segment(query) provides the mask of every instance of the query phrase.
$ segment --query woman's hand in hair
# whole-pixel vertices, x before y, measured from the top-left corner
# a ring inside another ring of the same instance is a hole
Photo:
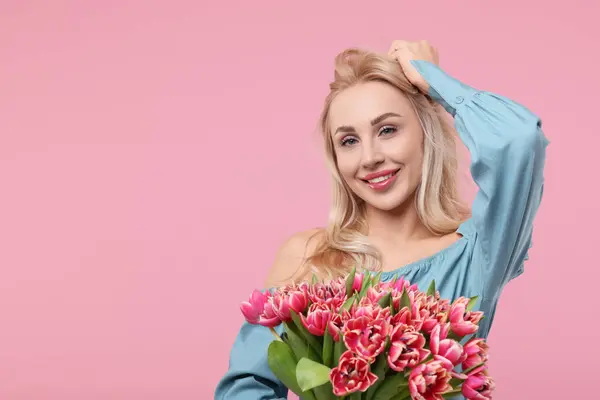
[[[428,61],[436,65],[440,64],[437,50],[426,40],[416,41],[394,40],[389,48],[388,55],[397,61],[402,68],[404,73],[409,81],[423,93],[427,94],[429,89],[429,85],[409,61],[413,60],[421,60]]]

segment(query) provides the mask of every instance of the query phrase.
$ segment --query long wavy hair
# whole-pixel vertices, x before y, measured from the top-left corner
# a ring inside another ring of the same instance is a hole
[[[326,98],[320,118],[320,128],[324,144],[327,164],[332,176],[332,202],[327,226],[318,236],[318,242],[314,251],[308,256],[302,269],[306,274],[308,269],[318,274],[333,277],[340,276],[350,271],[352,267],[377,271],[382,269],[380,253],[369,243],[366,235],[368,231],[364,201],[355,195],[342,178],[338,169],[335,150],[330,128],[329,113],[331,104],[338,94],[351,86],[372,81],[382,82],[397,88],[408,98],[418,117],[424,133],[422,176],[414,197],[418,216],[426,228],[434,234],[441,235],[456,231],[461,222],[470,216],[470,210],[459,198],[457,184],[458,162],[454,131],[443,117],[443,109],[409,82],[396,60],[373,52],[352,48],[339,53],[335,59],[334,81],[329,84],[330,92]]]

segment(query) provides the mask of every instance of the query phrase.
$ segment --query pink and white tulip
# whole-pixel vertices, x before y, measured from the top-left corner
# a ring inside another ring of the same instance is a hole
[[[495,383],[485,372],[485,368],[478,368],[469,375],[462,385],[462,393],[467,400],[492,400],[492,394],[495,388]]]
[[[241,303],[240,308],[243,315],[250,324],[256,324],[268,327],[274,327],[281,324],[281,320],[273,308],[272,297],[271,293],[267,291],[264,293],[258,290],[254,290],[251,295],[249,301]]]
[[[469,369],[488,361],[488,346],[483,339],[479,338],[471,338],[464,346],[463,352],[464,350],[465,359],[462,364],[463,371]]]
[[[330,307],[325,304],[313,303],[309,308],[306,317],[302,314],[300,314],[301,321],[306,329],[312,334],[316,336],[324,336],[326,330],[331,320],[334,313]]]
[[[383,318],[377,319],[373,319],[367,316],[361,316],[363,317],[353,318],[346,321],[342,330],[344,342],[347,348],[356,354],[370,361],[377,357],[385,348],[386,338],[390,329],[389,323]]]
[[[442,357],[450,363],[452,368],[466,360],[466,354],[463,353],[463,346],[455,340],[447,338],[449,328],[449,324],[441,325],[437,324],[433,329],[430,338],[430,346],[432,354],[438,356]]]
[[[328,323],[328,329],[330,334],[335,342],[339,342],[340,338],[340,333],[346,321],[351,318],[349,312],[345,310],[340,313],[333,313],[329,322]]]
[[[483,316],[482,312],[467,311],[466,309],[470,300],[466,298],[462,297],[458,299],[451,305],[449,313],[449,319],[452,332],[462,337],[475,333],[479,328],[478,324]]]
[[[308,296],[306,288],[301,286],[288,286],[276,292],[273,296],[273,308],[278,317],[283,321],[287,322],[291,320],[291,310],[298,314],[304,312],[308,305]]]
[[[346,289],[344,281],[340,280],[336,280],[328,284],[322,283],[317,283],[311,286],[306,290],[309,298],[312,303],[324,304],[331,307],[333,310],[337,310],[344,302],[346,298]]]
[[[330,380],[332,384],[334,395],[340,397],[359,391],[364,392],[377,381],[378,377],[370,371],[370,365],[367,360],[354,354],[350,351],[347,351],[341,355],[338,366],[334,368],[330,371]]]
[[[438,360],[433,360],[416,366],[411,372],[409,378],[409,387],[410,393],[413,399],[430,400],[443,400],[443,393],[453,389],[449,383],[452,377],[449,370],[444,365],[444,363]]]
[[[355,291],[359,292],[361,290],[363,283],[364,278],[364,274],[360,273],[356,273],[355,276],[353,283],[352,289],[353,293]]]
[[[408,368],[412,368],[425,359],[431,352],[424,348],[426,341],[425,337],[412,326],[403,324],[399,324],[394,327],[390,337],[390,348],[387,357],[388,364],[394,371],[401,372]]]

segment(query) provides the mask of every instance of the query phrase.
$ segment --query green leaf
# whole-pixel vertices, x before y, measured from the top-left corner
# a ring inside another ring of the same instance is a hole
[[[380,302],[378,302],[381,307],[384,308],[389,306],[392,299],[391,292],[387,292],[379,301]]]
[[[362,286],[359,293],[358,298],[360,299],[364,297],[368,289],[372,284],[372,278],[370,274],[371,273],[365,273],[362,283]]]
[[[436,287],[435,280],[432,280],[427,290],[427,295],[430,296],[434,296],[436,292]]]
[[[361,290],[370,285],[372,281],[373,277],[371,274],[371,272],[363,272],[363,279],[362,283]]]
[[[298,314],[291,310],[290,312],[292,319],[295,324],[298,334],[307,341],[307,342],[318,355],[317,361],[321,361],[320,356],[322,353],[322,347],[317,338],[309,332],[304,326]]]
[[[334,347],[333,360],[332,364],[334,368],[335,367],[339,364],[339,360],[341,356],[347,349],[345,344],[343,340],[343,336],[340,332],[339,336],[339,340],[338,342],[334,342]]]
[[[453,378],[447,383],[454,388],[460,388],[460,387],[465,381],[464,379],[454,378]]]
[[[335,400],[339,399],[334,395],[332,383],[328,381],[323,385],[317,387],[312,390],[315,394],[315,395],[318,400]]]
[[[406,388],[400,392],[389,399],[390,400],[409,400],[412,398],[410,392],[411,391],[407,388]]]
[[[472,311],[477,301],[479,296],[473,296],[475,297],[471,297],[470,300],[467,305],[466,310],[467,312]]]
[[[400,303],[400,309],[401,309],[407,306],[410,311],[412,309],[411,304],[410,298],[406,289],[407,288],[404,288],[401,296]]]
[[[289,345],[281,341],[276,340],[271,342],[268,348],[268,365],[276,377],[290,390],[299,396],[302,395],[302,391],[299,386],[296,377],[296,369],[297,363],[293,352]]]
[[[331,370],[330,368],[322,364],[313,361],[307,358],[301,358],[298,363],[296,369],[296,377],[299,388],[303,391],[306,391],[322,385],[329,382],[329,374]]]
[[[454,340],[458,342],[461,342],[463,339],[463,337],[457,334],[451,329],[449,329],[448,333],[447,338]]]
[[[397,395],[406,389],[408,385],[408,380],[404,376],[404,374],[399,373],[397,374],[391,375],[385,378],[383,382],[376,391],[372,399],[389,399]]]
[[[486,363],[484,362],[482,362],[467,369],[462,372],[462,374],[468,375],[470,372],[480,367]]]
[[[312,276],[312,283],[313,285],[319,282],[319,280],[317,276],[315,276],[317,275],[313,273]]]
[[[306,341],[302,341],[303,346],[301,351],[294,350],[298,359],[306,358],[319,364],[323,358],[328,356],[332,361],[333,357],[333,339],[326,330],[326,334],[330,339],[324,338],[323,354],[317,354],[313,348]],[[316,399],[321,400],[337,400],[333,393],[333,388],[330,382],[326,382],[325,384],[311,389]],[[296,327],[295,324],[291,324],[295,331]],[[304,398],[306,391],[301,395]],[[329,350],[327,350],[327,346],[329,346]]]
[[[346,400],[361,400],[361,393],[363,392],[357,391],[350,394],[343,398]]]
[[[352,271],[351,271],[346,280],[346,296],[349,297],[353,294],[353,290],[352,290],[354,283],[356,271],[356,267],[353,267]]]
[[[445,399],[451,399],[456,398],[456,396],[461,394],[462,390],[462,389],[459,388],[448,392],[446,392],[441,396]]]
[[[379,271],[372,280],[372,286],[374,286],[378,284],[379,283],[383,272],[381,271]]]
[[[328,328],[326,328],[323,340],[323,347],[322,358],[323,362],[326,366],[331,367],[332,365],[334,346],[333,336],[330,333]]]
[[[372,365],[371,371],[376,375],[377,375],[378,379],[365,393],[364,398],[367,400],[373,399],[373,396],[379,387],[383,384],[385,376],[389,368],[389,365],[387,359],[387,353],[389,348],[390,342],[389,335],[386,340],[385,350],[377,357],[375,361]]]
[[[349,297],[344,303],[341,308],[344,310],[349,311],[356,298],[354,294],[353,296]]]
[[[310,345],[309,345],[307,340],[299,333],[297,328],[294,323],[290,322],[283,322],[287,337],[287,342],[290,346],[294,353],[297,359],[304,357],[311,359],[315,361],[320,361],[320,357]]]

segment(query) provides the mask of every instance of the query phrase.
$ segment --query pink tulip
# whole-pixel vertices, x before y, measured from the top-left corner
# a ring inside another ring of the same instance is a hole
[[[420,292],[413,291],[411,286],[406,292],[410,301],[411,307],[404,307],[400,308],[401,301],[403,292],[400,290],[392,289],[391,293],[393,302],[394,309],[401,313],[410,312],[411,314],[410,318],[414,323],[418,323],[419,329],[426,316],[428,315],[426,310],[423,307],[424,299],[425,295]]]
[[[260,290],[254,290],[248,302],[242,302],[240,307],[243,315],[250,324],[258,324],[267,327],[275,327],[281,323],[280,319],[273,309],[272,296],[268,291],[263,294]]]
[[[327,284],[319,282],[309,287],[306,291],[311,302],[331,306],[334,311],[335,311],[343,304],[346,299],[346,293],[345,282],[337,280]]]
[[[440,356],[451,363],[451,368],[463,362],[466,358],[466,354],[464,354],[462,345],[455,340],[447,338],[449,328],[449,324],[440,325],[438,324],[432,330],[430,338],[430,347],[433,355]]]
[[[341,312],[337,313],[338,312],[332,313],[330,321],[328,323],[328,329],[330,334],[335,342],[339,342],[340,338],[339,334],[345,323],[345,322],[351,318],[351,316],[349,312],[345,310],[341,310]]]
[[[449,317],[452,332],[462,337],[475,333],[479,327],[477,325],[483,316],[482,312],[467,311],[466,309],[469,299],[462,297],[454,302],[450,308]]]
[[[286,322],[291,320],[291,310],[298,314],[303,313],[308,305],[308,296],[306,287],[302,286],[289,286],[277,291],[273,296],[273,307],[276,314],[282,321]]]
[[[448,313],[450,306],[448,301],[443,299],[438,300],[433,296],[427,296],[420,305],[420,311],[423,321],[422,329],[425,333],[430,334],[435,326],[441,324],[445,324],[448,319]]]
[[[412,326],[403,324],[399,324],[394,327],[390,337],[391,344],[388,353],[387,360],[390,367],[397,372],[401,372],[407,368],[412,368],[425,359],[431,353],[424,348],[426,341],[425,337]]]
[[[420,311],[417,304],[413,304],[412,309],[405,307],[398,311],[398,313],[393,316],[390,321],[391,325],[394,326],[401,324],[409,325],[415,328],[415,330],[420,331],[422,327],[423,323],[423,319]]]
[[[345,344],[348,349],[370,361],[372,360],[384,350],[386,339],[390,329],[389,323],[384,319],[372,319],[366,315],[358,318],[353,318],[345,322],[343,329],[343,339]]]
[[[334,395],[339,397],[359,391],[364,392],[377,381],[378,377],[370,371],[370,365],[368,361],[361,357],[353,354],[351,351],[347,351],[341,355],[338,366],[332,369],[330,373],[330,380],[332,383]]]
[[[488,358],[488,346],[483,339],[479,338],[471,338],[465,345],[463,350],[465,359],[462,364],[463,370],[469,369],[485,362],[487,362]]]
[[[357,307],[353,309],[352,317],[356,318],[365,316],[372,320],[383,319],[389,322],[390,316],[390,308],[383,308],[376,303],[374,304],[368,302],[364,304],[361,304]]]
[[[409,378],[409,387],[410,393],[413,399],[430,400],[443,400],[443,393],[453,389],[449,382],[452,377],[449,371],[440,360],[432,360],[417,366],[411,371]]]
[[[369,289],[367,289],[366,297],[362,299],[364,299],[368,300],[368,303],[373,304],[378,304],[379,300],[387,293],[381,286],[376,286],[374,287],[369,287]]]
[[[407,280],[402,276],[399,279],[394,282],[393,287],[394,291],[395,289],[400,295],[405,288],[407,291],[416,291],[417,289],[416,285],[411,285],[409,281]]]
[[[391,291],[394,309],[397,310],[403,310],[400,308],[400,304],[403,292],[402,289],[399,290],[395,288]],[[415,305],[415,296],[414,292],[408,291],[407,290],[407,294],[409,298],[412,305]]]
[[[476,373],[469,374],[469,375],[462,385],[462,393],[467,400],[491,400],[493,392],[495,388],[495,384],[491,377],[487,376],[483,368],[478,368]]]
[[[423,321],[422,325],[422,329],[424,333],[430,334],[435,326],[439,325],[439,323],[435,316],[428,315]]]
[[[360,291],[362,287],[364,278],[364,274],[362,273],[356,273],[355,276],[353,283],[352,289],[353,293],[355,291]]]
[[[330,307],[324,304],[314,303],[309,307],[306,318],[303,313],[299,315],[303,324],[310,333],[316,336],[324,336],[325,331],[326,330],[334,312],[332,311]]]

